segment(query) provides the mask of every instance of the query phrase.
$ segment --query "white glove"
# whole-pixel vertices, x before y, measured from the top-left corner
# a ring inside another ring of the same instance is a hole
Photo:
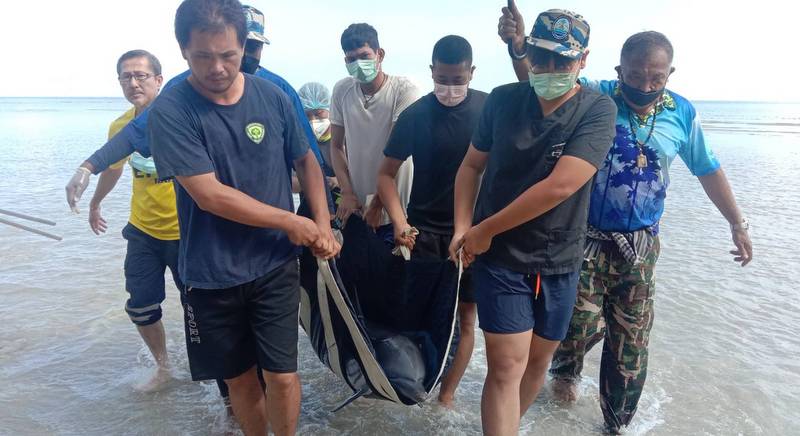
[[[88,187],[91,173],[87,168],[80,166],[65,187],[68,205],[73,212],[77,214],[79,211],[77,207],[77,204],[86,188]]]

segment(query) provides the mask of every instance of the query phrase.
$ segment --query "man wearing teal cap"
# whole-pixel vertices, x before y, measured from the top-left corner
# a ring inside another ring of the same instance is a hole
[[[521,416],[538,395],[553,353],[566,334],[575,300],[586,229],[587,210],[592,178],[602,165],[614,134],[615,107],[611,99],[576,83],[576,79],[588,56],[589,24],[579,15],[565,10],[549,10],[540,15],[524,47],[533,64],[528,81],[505,85],[494,89],[487,99],[470,147],[458,172],[455,188],[455,230],[449,254],[472,268],[480,327],[484,332],[488,367],[481,404],[481,414],[484,433],[494,435],[517,434]]]

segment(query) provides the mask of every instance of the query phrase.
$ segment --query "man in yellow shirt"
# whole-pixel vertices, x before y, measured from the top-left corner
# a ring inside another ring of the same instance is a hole
[[[124,308],[157,362],[157,368],[151,379],[136,388],[145,391],[155,391],[171,378],[166,349],[165,331],[161,319],[162,313],[161,304],[165,298],[165,269],[169,266],[177,287],[182,287],[177,271],[179,232],[174,188],[171,182],[159,182],[152,158],[146,158],[135,152],[130,156],[102,172],[95,192],[90,204],[89,224],[97,235],[106,231],[108,225],[101,215],[100,202],[113,189],[123,172],[125,163],[130,163],[133,173],[130,219],[121,234],[128,241],[125,265],[126,289],[130,296]],[[144,50],[134,50],[125,53],[118,60],[117,71],[124,97],[134,106],[110,124],[108,137],[112,137],[148,106],[156,97],[162,84],[161,65],[156,57]]]

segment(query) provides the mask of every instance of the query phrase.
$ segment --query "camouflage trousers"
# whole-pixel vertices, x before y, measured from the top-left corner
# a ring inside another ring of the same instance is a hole
[[[601,407],[606,425],[612,431],[628,425],[635,414],[647,374],[649,332],[653,324],[654,314],[653,310],[655,285],[655,266],[661,249],[657,235],[650,250],[645,254],[643,262],[635,267],[624,259],[613,242],[607,241],[595,258],[584,262],[580,276],[578,296],[567,336],[562,342],[554,355],[550,372],[557,379],[575,380],[580,377],[585,354],[596,344],[604,339],[599,380]]]

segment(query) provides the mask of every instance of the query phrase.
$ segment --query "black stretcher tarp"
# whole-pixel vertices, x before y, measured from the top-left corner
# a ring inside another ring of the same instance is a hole
[[[367,394],[405,405],[419,404],[425,400],[439,382],[455,351],[456,345],[457,273],[452,262],[441,260],[404,259],[391,254],[392,247],[380,238],[357,216],[351,216],[343,233],[344,242],[340,258],[326,262],[315,258],[305,248],[300,258],[301,298],[300,322],[321,362],[343,380],[358,396]]]

